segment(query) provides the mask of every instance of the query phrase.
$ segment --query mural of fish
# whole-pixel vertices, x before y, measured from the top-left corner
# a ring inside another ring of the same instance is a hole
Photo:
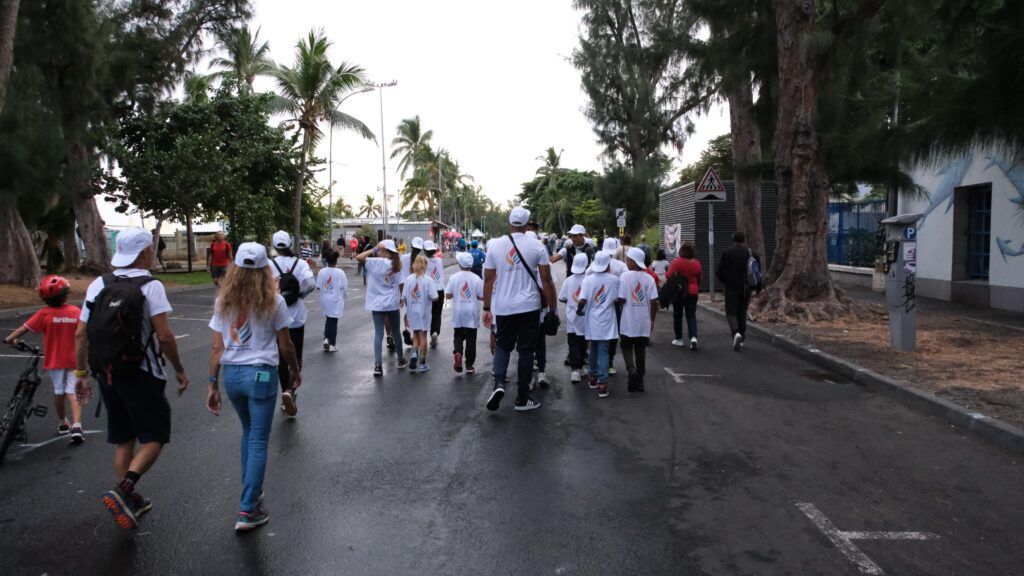
[[[990,156],[985,158],[991,162],[987,165],[986,170],[994,166],[998,166],[1016,190],[1018,196],[1009,198],[1011,202],[1019,205],[1024,206],[1024,163],[1018,162],[1012,165],[1002,157],[996,156]]]
[[[996,237],[996,242],[1002,257],[1005,263],[1007,256],[1014,257],[1024,255],[1024,242],[1022,242],[1020,248],[1014,250],[1011,244],[1011,240]]]
[[[971,155],[964,155],[945,166],[939,173],[944,176],[931,195],[929,205],[925,210],[918,225],[918,229],[923,228],[930,213],[937,208],[944,202],[946,202],[945,214],[953,207],[955,188],[961,184],[972,162]]]

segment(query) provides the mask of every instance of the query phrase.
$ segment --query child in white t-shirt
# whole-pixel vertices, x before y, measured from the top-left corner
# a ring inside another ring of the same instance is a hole
[[[581,374],[586,348],[585,322],[583,318],[577,315],[577,306],[581,298],[582,284],[585,277],[584,273],[589,263],[589,258],[586,253],[580,252],[573,257],[570,269],[572,273],[563,283],[558,297],[559,301],[565,303],[566,328],[569,353],[570,379],[571,383],[577,383],[581,381]]]
[[[327,352],[334,352],[338,351],[336,343],[338,321],[343,316],[345,295],[347,290],[347,278],[343,271],[336,267],[339,255],[337,252],[331,251],[325,255],[326,266],[317,273],[316,286],[320,293],[321,306],[325,319],[323,350]]]
[[[462,372],[464,358],[466,373],[471,374],[475,373],[477,331],[480,323],[480,303],[483,299],[483,280],[472,272],[473,256],[466,252],[461,252],[456,256],[461,270],[450,278],[445,289],[446,299],[453,301],[452,313],[454,332],[454,370],[458,373]]]
[[[606,250],[596,255],[590,267],[591,274],[583,279],[580,301],[577,306],[577,315],[584,318],[586,339],[591,342],[590,359],[590,387],[597,389],[599,398],[609,397],[608,377],[609,373],[611,343],[618,340],[615,303],[619,290],[619,279],[609,271],[611,256]]]
[[[428,341],[428,332],[430,328],[432,303],[438,298],[438,290],[432,279],[427,275],[428,259],[422,254],[416,257],[411,266],[412,272],[404,281],[402,295],[402,299],[406,307],[406,325],[413,333],[413,350],[409,365],[410,370],[417,370],[422,373],[431,369],[426,361]]]
[[[623,356],[628,372],[628,392],[644,392],[643,378],[645,373],[646,359],[646,349],[648,345],[652,327],[658,307],[658,294],[656,284],[652,276],[646,272],[645,255],[640,248],[629,248],[626,254],[626,262],[629,270],[620,277],[618,297],[622,310],[619,324],[620,342]]]

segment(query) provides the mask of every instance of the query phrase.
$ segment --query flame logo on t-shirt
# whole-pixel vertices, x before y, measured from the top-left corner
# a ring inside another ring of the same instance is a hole
[[[231,339],[235,345],[240,345],[248,343],[252,336],[252,332],[247,320],[247,314],[243,313],[231,324],[229,332]]]
[[[631,293],[632,300],[636,303],[644,303],[646,300],[646,295],[644,290],[638,281]]]
[[[324,284],[324,289],[329,291],[333,290],[334,284],[333,278],[332,276],[328,276],[325,281]]]
[[[411,297],[413,301],[417,302],[421,299],[422,294],[419,283],[415,283],[411,292]]]
[[[514,246],[509,252],[506,257],[506,263],[513,266],[517,265],[521,263],[521,259]]]
[[[582,288],[580,285],[575,291],[572,296],[574,306],[575,305],[577,305],[579,301],[581,293]]]
[[[439,281],[440,279],[440,272],[438,267],[432,267],[431,272],[431,276],[435,281]]]
[[[383,282],[386,286],[390,287],[394,287],[395,283],[398,273],[393,271],[390,271],[385,274],[383,278]]]
[[[468,284],[468,282],[464,282],[463,286],[460,291],[460,295],[464,301],[470,301],[472,294],[471,290]]]
[[[600,305],[605,303],[607,299],[607,295],[606,286],[602,285],[597,292],[594,297],[594,301],[595,305]]]

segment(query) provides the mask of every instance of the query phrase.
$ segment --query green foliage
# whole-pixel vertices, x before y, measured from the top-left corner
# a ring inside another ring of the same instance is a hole
[[[574,221],[586,227],[588,234],[594,236],[602,234],[614,226],[614,215],[598,198],[589,198],[579,203],[574,209],[573,214]]]
[[[574,216],[574,209],[586,199],[597,198],[595,183],[597,177],[594,173],[560,167],[560,153],[555,153],[554,148],[549,148],[544,155],[537,158],[543,165],[535,171],[537,175],[533,180],[522,184],[522,190],[518,196],[521,203],[531,211],[533,217],[543,229],[562,235],[577,221]]]
[[[619,164],[611,166],[596,182],[597,195],[606,209],[608,227],[615,227],[614,208],[625,208],[627,212],[626,233],[633,233],[658,220],[658,197],[664,186],[664,177],[668,167],[668,160],[662,156],[645,164],[638,169]]]
[[[699,183],[709,168],[714,167],[722,180],[731,180],[734,176],[732,151],[730,134],[724,134],[709,141],[708,146],[701,154],[698,161],[682,169],[676,182],[676,186],[682,185],[692,182]]]

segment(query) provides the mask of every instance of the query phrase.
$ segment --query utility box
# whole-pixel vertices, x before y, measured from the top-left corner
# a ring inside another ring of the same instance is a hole
[[[883,260],[883,269],[885,273],[885,300],[889,315],[890,342],[892,349],[902,351],[914,351],[916,347],[916,314],[917,230],[916,226],[922,214],[903,214],[880,220],[885,227],[886,239]]]

